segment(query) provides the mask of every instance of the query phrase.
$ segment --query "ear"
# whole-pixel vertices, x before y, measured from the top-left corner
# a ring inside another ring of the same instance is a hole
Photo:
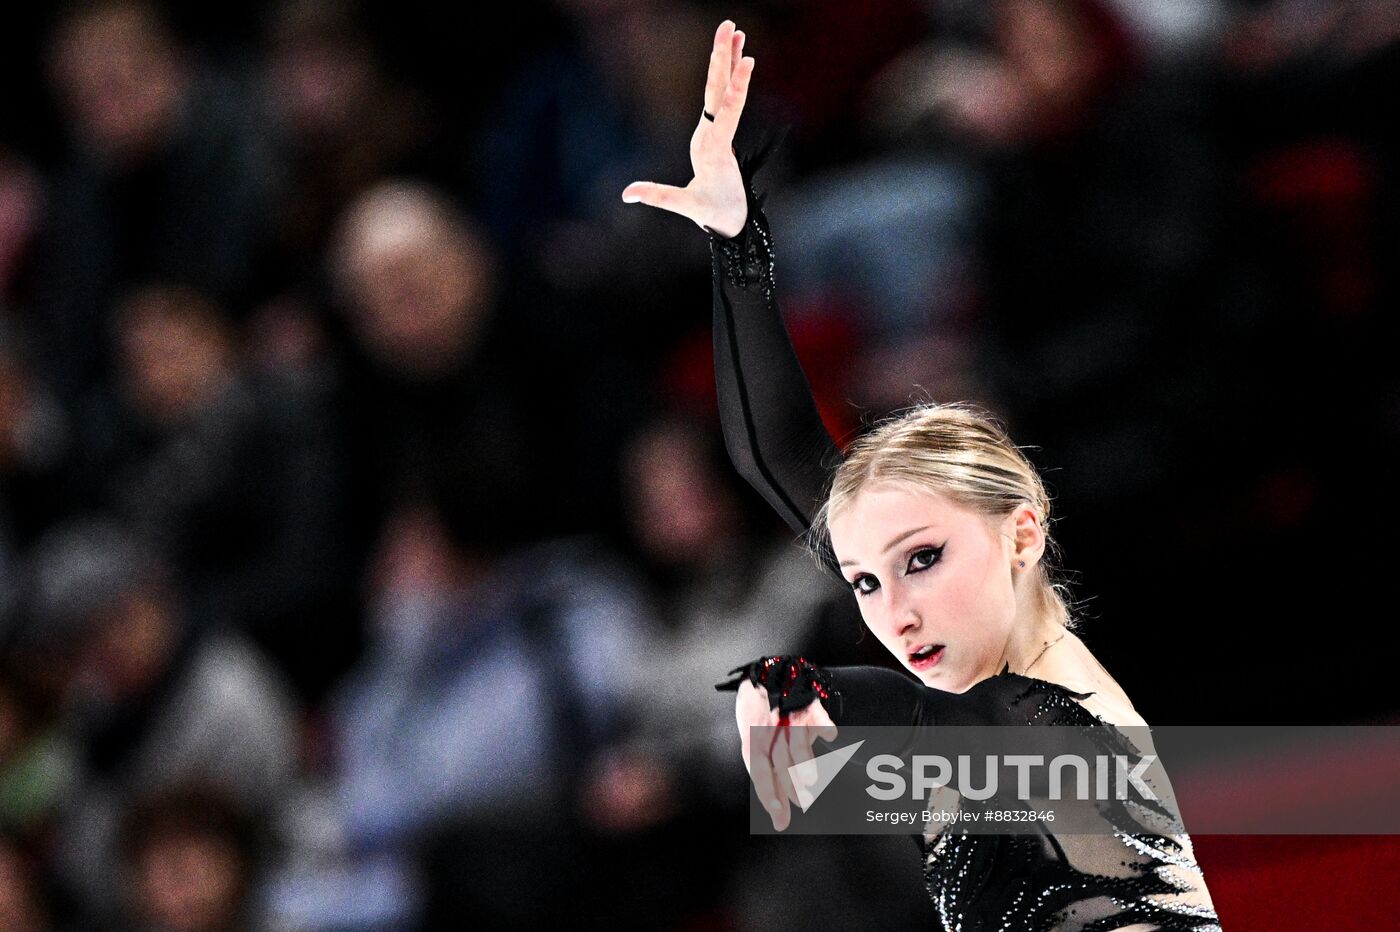
[[[1026,563],[1024,569],[1029,570],[1041,559],[1046,548],[1047,538],[1036,511],[1031,505],[1024,503],[1014,510],[1006,519],[1006,533],[1013,543],[1011,556],[1014,569],[1021,570],[1020,562]]]

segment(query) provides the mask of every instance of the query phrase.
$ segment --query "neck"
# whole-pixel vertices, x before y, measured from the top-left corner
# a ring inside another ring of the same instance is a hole
[[[1009,666],[1010,672],[1017,674],[1026,674],[1029,669],[1040,661],[1049,648],[1064,634],[1066,629],[1060,624],[1031,612],[1028,606],[1023,606],[1018,614],[1018,618],[1002,656],[998,662],[995,673],[1000,673],[1003,668]]]

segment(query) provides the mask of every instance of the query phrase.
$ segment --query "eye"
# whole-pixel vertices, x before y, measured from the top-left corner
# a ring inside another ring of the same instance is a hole
[[[871,594],[879,588],[879,583],[875,576],[867,574],[860,574],[850,585],[859,598],[860,596]]]
[[[941,557],[944,547],[926,547],[916,550],[911,554],[906,574],[911,574],[931,568]]]

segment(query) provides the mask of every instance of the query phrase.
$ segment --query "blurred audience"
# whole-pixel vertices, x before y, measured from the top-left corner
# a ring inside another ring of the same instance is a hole
[[[80,485],[95,506],[112,510],[165,553],[184,582],[192,625],[230,624],[253,636],[299,678],[324,676],[318,656],[334,650],[341,619],[336,618],[335,587],[348,583],[350,556],[343,542],[339,452],[323,399],[286,382],[259,376],[240,364],[230,321],[204,293],[181,284],[151,283],[128,294],[116,306],[113,324],[115,378],[110,392],[93,398],[85,411]]]
[[[318,0],[296,0],[272,7],[265,27],[263,90],[278,136],[277,160],[285,177],[266,246],[273,287],[303,285],[313,275],[335,220],[350,200],[387,174],[412,169],[432,126],[423,96],[390,76],[367,28],[354,11],[354,5]]]
[[[330,734],[335,762],[324,789],[325,846],[292,866],[277,886],[275,904],[283,922],[297,928],[378,928],[419,918],[425,908],[437,915],[472,915],[488,926],[541,922],[569,915],[587,869],[573,800],[584,763],[617,732],[639,641],[635,588],[597,545],[583,539],[540,542],[497,556],[465,546],[430,503],[407,504],[391,513],[382,530],[370,578],[371,632],[365,656],[333,700]],[[501,837],[525,839],[547,832],[553,856],[580,866],[530,897],[521,897],[518,882],[526,853],[502,852]],[[435,852],[429,871],[415,857],[424,847]]]
[[[153,548],[112,521],[92,518],[61,525],[40,539],[29,556],[18,606],[19,629],[11,647],[26,665],[44,665],[44,679],[60,688],[65,707],[63,729],[79,749],[74,781],[54,814],[50,852],[56,873],[87,919],[111,914],[122,888],[114,867],[121,819],[138,796],[188,779],[208,780],[256,812],[275,813],[296,775],[296,707],[289,688],[254,648],[232,630],[202,630],[193,625],[174,569]]]
[[[266,117],[238,80],[207,65],[170,30],[157,4],[138,0],[107,0],[71,6],[59,17],[46,44],[46,65],[63,118],[69,148],[53,176],[36,311],[56,388],[68,404],[78,404],[113,375],[104,337],[117,293],[152,277],[190,281],[236,307],[256,285],[258,241],[266,232],[279,174],[267,142]]]
[[[741,832],[747,799],[731,707],[710,685],[757,653],[796,650],[836,663],[893,663],[862,630],[855,607],[732,474],[715,425],[705,237],[677,218],[620,204],[628,180],[684,181],[709,33],[727,11],[701,0],[530,0],[461,31],[415,5],[290,0],[196,8],[145,0],[96,0],[18,13],[3,39],[22,126],[0,125],[0,928],[177,930],[513,927],[589,917],[672,930],[866,922],[926,926],[905,850],[868,839],[753,839]],[[1400,19],[1386,0],[1021,0],[755,1],[740,17],[759,65],[739,145],[789,129],[765,170],[782,302],[824,418],[843,443],[872,418],[921,399],[978,401],[1002,415],[1050,479],[1096,650],[1154,721],[1160,633],[1217,647],[1195,658],[1199,674],[1230,686],[1238,718],[1335,720],[1394,708],[1379,655],[1357,659],[1345,642],[1312,644],[1316,668],[1344,671],[1350,688],[1278,701],[1238,677],[1238,657],[1283,670],[1297,658],[1218,618],[1369,616],[1365,565],[1320,541],[1356,538],[1355,462],[1392,464],[1400,450],[1400,382],[1384,354],[1393,341],[1396,133],[1376,97],[1400,67]],[[1152,515],[1157,550],[1197,570],[1198,612],[1160,598],[1162,561],[1123,559],[1122,515]],[[813,873],[832,879],[817,897],[800,884]],[[1277,555],[1308,552],[1307,574]]]

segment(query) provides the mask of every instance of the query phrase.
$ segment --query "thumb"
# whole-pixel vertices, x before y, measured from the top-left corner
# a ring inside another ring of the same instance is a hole
[[[694,200],[689,191],[683,188],[651,182],[639,181],[628,185],[622,193],[622,200],[627,203],[641,203],[689,216],[693,213]]]

